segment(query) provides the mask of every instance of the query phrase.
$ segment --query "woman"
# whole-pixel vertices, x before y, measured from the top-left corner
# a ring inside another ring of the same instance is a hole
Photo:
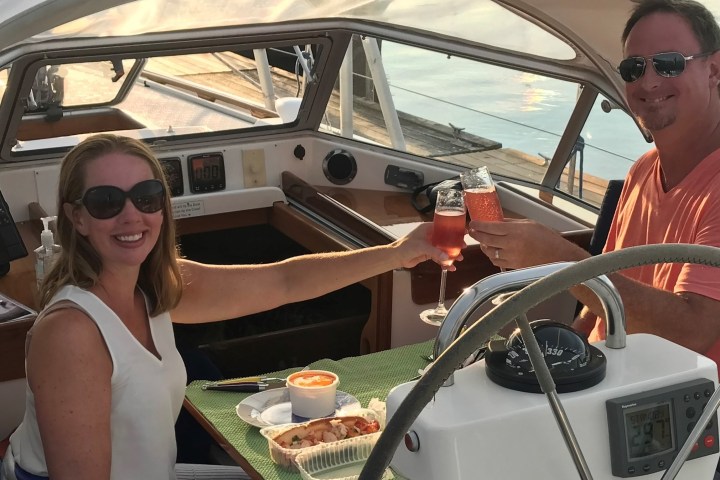
[[[446,256],[427,242],[430,225],[424,225],[390,245],[349,252],[307,255],[267,265],[216,266],[198,263],[178,258],[170,200],[160,163],[143,143],[127,138],[104,134],[88,138],[66,155],[60,170],[57,230],[63,253],[46,277],[41,293],[42,312],[29,334],[26,347],[27,407],[23,422],[11,438],[10,452],[17,477],[28,473],[54,479],[173,479],[176,450],[173,427],[183,401],[186,373],[173,339],[171,322],[198,323],[234,318],[317,296],[394,268],[410,267],[430,258],[440,263]],[[10,479],[9,462],[2,469]]]

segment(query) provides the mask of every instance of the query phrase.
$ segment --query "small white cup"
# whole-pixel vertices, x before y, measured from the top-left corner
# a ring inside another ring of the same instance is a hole
[[[304,370],[290,375],[286,381],[291,403],[292,414],[295,420],[320,418],[331,415],[336,411],[336,394],[339,377],[332,372],[321,370]]]

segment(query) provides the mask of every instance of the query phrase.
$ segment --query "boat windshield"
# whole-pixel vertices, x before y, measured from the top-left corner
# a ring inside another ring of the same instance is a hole
[[[372,60],[368,64],[361,55],[353,54],[353,125],[341,124],[337,102],[330,102],[324,117],[326,130],[332,133],[430,158],[435,161],[468,168],[486,164],[493,174],[540,184],[566,130],[584,87],[582,83],[450,55],[415,46],[364,36],[355,39],[354,48]],[[557,188],[590,204],[600,205],[609,179],[623,178],[635,160],[650,147],[632,118],[599,94],[577,140]],[[342,97],[342,86],[334,93]]]

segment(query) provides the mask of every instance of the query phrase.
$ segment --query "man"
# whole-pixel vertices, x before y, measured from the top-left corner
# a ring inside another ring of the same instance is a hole
[[[689,0],[646,0],[639,3],[627,23],[622,39],[625,58],[619,68],[626,85],[628,104],[643,126],[653,134],[656,148],[642,156],[629,172],[609,234],[605,252],[636,245],[659,243],[690,243],[720,246],[720,52],[720,29],[710,12],[702,4]],[[720,274],[717,269],[691,264],[662,264],[632,269],[610,276],[624,299],[628,333],[641,332],[656,334],[711,358],[720,364]],[[493,262],[500,267],[517,268],[559,261],[576,261],[589,257],[588,253],[560,237],[555,231],[534,222],[509,220],[505,222],[470,222],[470,232]],[[588,334],[591,342],[604,338],[603,310],[597,300],[587,289],[577,288],[572,291],[585,306],[573,326]],[[532,245],[525,241],[533,237]]]

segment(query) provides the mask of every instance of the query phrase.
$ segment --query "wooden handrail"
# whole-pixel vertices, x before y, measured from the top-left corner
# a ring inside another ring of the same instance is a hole
[[[388,233],[384,231],[376,225],[371,220],[367,219],[328,196],[320,192],[316,188],[290,172],[284,171],[281,176],[282,189],[287,197],[296,201],[305,207],[329,220],[333,223],[356,237],[369,246],[388,244],[395,239]]]
[[[257,118],[277,118],[280,116],[276,112],[259,105],[245,101],[235,96],[229,95],[211,88],[202,86],[195,83],[174,78],[148,71],[143,71],[140,76],[160,84],[182,89],[190,92],[205,100],[213,102],[221,101],[244,109],[250,111],[251,115]]]

